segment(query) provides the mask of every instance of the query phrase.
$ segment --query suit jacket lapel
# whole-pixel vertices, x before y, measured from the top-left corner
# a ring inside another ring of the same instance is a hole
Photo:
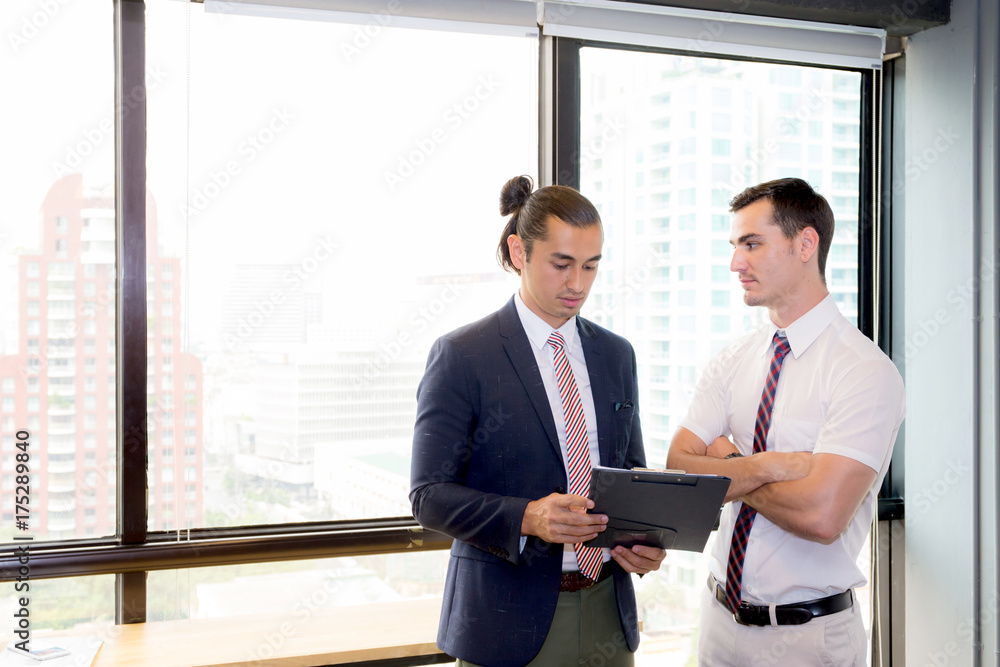
[[[549,401],[538,369],[535,357],[521,323],[512,297],[498,313],[499,331],[504,348],[529,398],[543,428],[558,457],[563,459]]]
[[[613,417],[610,382],[605,357],[596,331],[590,323],[578,316],[577,326],[584,352],[591,385],[591,390],[597,419],[600,459],[602,465],[615,466],[617,462],[611,461],[611,455],[613,440]]]

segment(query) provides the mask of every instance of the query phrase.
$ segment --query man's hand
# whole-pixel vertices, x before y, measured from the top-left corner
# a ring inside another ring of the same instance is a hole
[[[605,530],[608,517],[602,514],[587,514],[585,510],[594,508],[594,502],[580,495],[554,493],[542,498],[528,503],[522,521],[521,534],[537,536],[550,543],[568,543],[573,544],[587,541],[596,537],[601,532]]]
[[[813,455],[809,452],[778,452],[766,451],[754,455],[756,463],[761,464],[763,472],[775,481],[792,481],[803,478],[809,473]],[[707,448],[706,455],[718,459],[724,459],[732,453],[739,453],[739,450],[734,443],[724,436],[719,436]]]
[[[738,448],[726,436],[719,436],[708,446],[706,454],[712,457],[722,459],[731,454],[739,452]]]
[[[626,571],[642,575],[652,571],[658,570],[665,556],[665,550],[654,547],[635,545],[630,549],[620,546],[615,547],[610,551],[611,555]]]
[[[732,480],[724,502],[739,499],[768,483],[799,480],[809,473],[812,460],[811,452],[781,452],[767,451],[728,460],[724,457],[740,450],[726,437],[716,437],[709,446],[693,433],[682,427],[677,429],[668,454],[667,467],[694,473],[722,475]]]

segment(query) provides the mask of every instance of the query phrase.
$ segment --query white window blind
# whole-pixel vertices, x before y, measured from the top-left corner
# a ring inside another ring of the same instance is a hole
[[[546,0],[540,3],[539,19],[545,35],[663,48],[708,55],[724,55],[865,69],[881,69],[886,33],[882,29],[676,8],[606,0]]]
[[[416,28],[517,36],[535,36],[538,32],[536,3],[532,0],[393,0],[374,2],[363,0],[205,0],[205,9],[209,12],[321,21],[372,26],[377,28],[390,27]]]
[[[325,21],[373,26],[374,29],[388,26],[513,35],[537,35],[539,25],[545,35],[676,50],[694,54],[741,57],[863,69],[881,69],[886,35],[883,29],[689,9],[607,0],[398,0],[376,3],[364,0],[205,0],[206,10],[212,12]]]

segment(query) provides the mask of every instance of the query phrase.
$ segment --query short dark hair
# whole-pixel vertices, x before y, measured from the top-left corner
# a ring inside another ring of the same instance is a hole
[[[834,232],[835,221],[831,207],[825,198],[819,194],[804,180],[797,178],[784,178],[766,182],[748,188],[733,198],[730,203],[730,211],[734,213],[747,206],[761,199],[767,199],[771,202],[774,212],[774,222],[782,231],[786,238],[792,239],[802,230],[808,227],[814,228],[819,236],[818,265],[821,279],[825,282],[825,267]]]
[[[530,258],[531,251],[535,241],[547,239],[549,217],[553,216],[574,227],[583,228],[601,224],[600,216],[593,204],[575,189],[566,186],[556,185],[541,187],[533,192],[533,181],[528,175],[522,175],[511,179],[503,186],[500,197],[500,211],[503,216],[511,216],[504,228],[497,249],[498,262],[505,270],[520,274],[520,270],[512,263],[507,238],[516,233],[525,249],[526,258]]]

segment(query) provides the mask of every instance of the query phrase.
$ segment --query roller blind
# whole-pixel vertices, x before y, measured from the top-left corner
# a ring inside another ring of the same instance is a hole
[[[669,49],[686,52],[865,69],[881,69],[886,37],[883,29],[668,7],[610,0],[392,0],[380,4],[362,0],[205,0],[206,11],[366,25],[375,29],[389,26],[515,35],[536,35],[540,25],[545,35]]]
[[[885,31],[881,29],[658,6],[607,0],[544,0],[539,14],[545,35],[663,48],[709,55],[722,55],[867,69],[881,69],[885,42]]]
[[[363,0],[205,0],[205,11],[279,18],[314,20],[369,26],[374,28],[393,27],[416,28],[521,36],[538,34],[536,3],[532,0],[390,0],[386,2],[374,2]]]

